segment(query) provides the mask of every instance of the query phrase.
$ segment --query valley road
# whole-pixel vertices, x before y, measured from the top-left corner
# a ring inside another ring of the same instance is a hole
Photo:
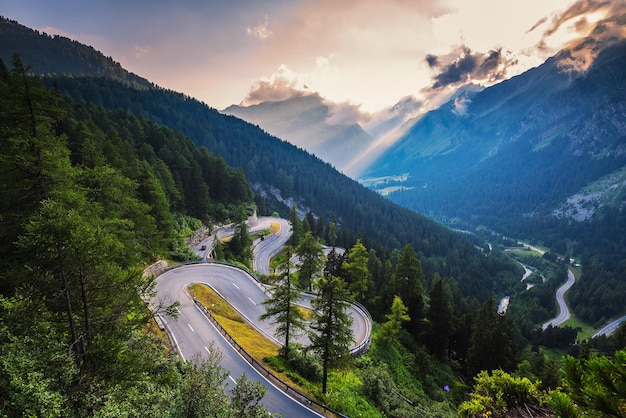
[[[572,287],[575,282],[575,277],[572,271],[568,268],[568,279],[564,285],[557,289],[556,295],[556,299],[558,307],[558,315],[554,318],[547,322],[542,325],[543,331],[551,325],[555,327],[567,321],[570,317],[570,313],[566,302],[564,298],[564,294]]]

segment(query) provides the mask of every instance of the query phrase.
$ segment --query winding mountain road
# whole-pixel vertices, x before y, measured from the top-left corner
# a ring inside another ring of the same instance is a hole
[[[568,279],[564,285],[557,289],[556,295],[556,299],[558,306],[558,315],[554,318],[548,321],[541,326],[543,330],[547,329],[550,325],[554,327],[558,326],[566,321],[570,318],[570,313],[566,302],[564,298],[564,294],[572,287],[575,282],[575,277],[572,271],[568,268]]]
[[[251,324],[269,338],[280,344],[279,340],[275,338],[275,326],[268,321],[259,321],[258,317],[265,311],[261,301],[267,299],[265,286],[241,269],[223,264],[203,263],[175,268],[160,275],[156,280],[156,296],[153,304],[166,305],[175,301],[180,301],[178,320],[160,316],[160,320],[183,359],[189,360],[197,356],[201,358],[207,355],[211,344],[222,353],[221,366],[230,372],[230,379],[234,385],[233,376],[238,377],[244,372],[248,378],[261,382],[269,389],[262,402],[270,412],[281,412],[286,417],[299,417],[322,416],[292,398],[281,389],[275,386],[256,371],[225,339],[197,306],[187,291],[189,285],[198,283],[210,286]],[[266,237],[255,245],[255,269],[269,272],[269,260],[287,241],[291,232],[289,222],[275,218],[261,218],[251,231],[268,228],[274,222],[280,223],[280,231]],[[352,304],[348,312],[353,318],[352,334],[354,338],[352,352],[357,353],[368,347],[371,336],[371,319],[365,309]],[[310,306],[311,295],[304,295],[299,303],[305,306]],[[308,336],[302,334],[297,340],[308,345]]]
[[[264,217],[258,219],[258,225],[253,228],[250,228],[250,232],[255,232],[259,230],[267,230],[274,224],[278,224],[279,230],[275,233],[273,233],[261,239],[256,240],[253,244],[253,269],[260,274],[267,275],[271,274],[270,263],[271,258],[275,256],[288,241],[291,235],[291,226],[287,220],[278,218]]]

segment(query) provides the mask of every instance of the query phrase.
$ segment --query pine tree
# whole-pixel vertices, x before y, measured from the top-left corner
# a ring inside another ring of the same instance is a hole
[[[296,303],[301,293],[291,284],[291,272],[293,265],[291,258],[293,251],[292,246],[287,246],[285,249],[286,256],[285,261],[279,268],[281,275],[270,295],[263,303],[266,310],[258,319],[263,320],[273,318],[272,323],[277,325],[276,334],[285,337],[284,345],[282,351],[283,356],[288,359],[291,341],[291,337],[299,331],[304,330],[304,316]]]
[[[401,295],[408,309],[408,313],[411,319],[407,326],[407,328],[415,338],[418,338],[423,330],[424,303],[423,296],[423,273],[421,267],[421,263],[411,245],[407,244],[402,250],[391,281],[387,290],[387,294]]]
[[[289,240],[289,244],[297,248],[303,236],[302,226],[302,222],[299,217],[297,213],[295,205],[292,205],[290,212],[287,218],[291,226],[292,231],[292,235],[291,235]]]
[[[348,304],[346,300],[348,293],[342,280],[337,277],[331,275],[320,278],[316,284],[318,295],[312,302],[315,314],[311,324],[311,331],[309,335],[311,342],[311,348],[321,357],[323,370],[322,383],[322,393],[325,394],[327,389],[328,372],[330,368],[343,364],[350,358],[349,348],[353,338],[351,330],[352,319],[347,312]]]
[[[408,313],[408,309],[404,304],[400,296],[395,296],[392,304],[390,313],[386,315],[387,322],[383,323],[381,331],[384,339],[387,342],[393,343],[397,341],[398,336],[402,328],[402,324],[410,320]]]
[[[427,336],[425,342],[432,354],[439,357],[444,356],[449,346],[449,342],[450,338],[454,332],[454,325],[453,310],[448,293],[445,288],[441,279],[437,279],[430,293],[430,304],[427,316],[428,324]]]
[[[350,281],[349,290],[351,293],[357,300],[364,301],[364,297],[366,293],[373,286],[370,272],[368,268],[368,255],[367,250],[360,240],[357,240],[356,244],[352,247],[348,253],[348,258],[346,262],[344,262],[343,267],[346,271]]]
[[[299,256],[300,262],[298,281],[300,286],[311,291],[313,283],[321,271],[324,260],[324,255],[322,247],[318,240],[313,235],[309,230],[304,236],[297,248],[295,253]]]
[[[467,362],[468,372],[472,376],[482,370],[491,370],[499,368],[508,371],[512,370],[516,364],[517,348],[517,344],[514,332],[513,325],[503,316],[497,313],[497,307],[494,306],[493,299],[489,298],[479,309],[474,320],[472,327],[472,332],[469,345]]]

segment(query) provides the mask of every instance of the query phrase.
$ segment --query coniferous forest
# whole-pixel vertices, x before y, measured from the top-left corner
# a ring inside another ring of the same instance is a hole
[[[182,362],[158,330],[145,300],[153,293],[154,278],[142,275],[144,268],[157,260],[183,261],[195,258],[185,239],[201,227],[242,221],[254,211],[288,217],[293,228],[292,246],[300,255],[313,254],[320,243],[346,248],[295,274],[294,284],[306,290],[317,276],[367,307],[375,322],[372,347],[366,355],[334,364],[319,399],[348,416],[523,416],[524,410],[536,416],[624,416],[626,327],[611,337],[575,343],[575,330],[537,327],[555,313],[553,290],[563,281],[565,269],[545,258],[536,264],[554,271],[541,294],[543,310],[535,317],[519,308],[513,315],[500,315],[496,298],[518,285],[523,269],[505,254],[397,206],[368,191],[313,156],[242,121],[221,115],[195,99],[153,86],[135,86],[106,76],[36,76],[18,54],[0,65],[0,244],[0,416],[130,416],[267,416],[267,412],[255,406],[264,389],[241,378],[231,394],[224,392],[226,371],[219,367],[219,353],[212,353],[203,361]],[[318,367],[320,358],[295,348],[289,358],[297,376],[297,363]],[[250,259],[232,244],[221,256],[245,266]],[[176,316],[176,303],[155,308]],[[561,348],[562,358],[544,348]],[[72,44],[78,57],[82,48]]]

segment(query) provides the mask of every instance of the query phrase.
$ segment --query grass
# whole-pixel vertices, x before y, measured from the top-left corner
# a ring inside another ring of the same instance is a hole
[[[575,329],[577,328],[581,328],[577,336],[577,339],[582,341],[590,338],[594,334],[595,330],[592,326],[584,322],[573,315],[560,326],[569,326]]]
[[[211,289],[205,285],[194,284],[189,288],[191,295],[209,309],[212,314],[220,324],[235,340],[241,346],[254,358],[261,363],[264,357],[278,354],[279,346],[261,335],[253,326],[249,324],[224,300]]]
[[[269,229],[269,233],[276,233],[280,231],[280,224],[275,222],[272,222],[270,227]]]
[[[273,368],[265,359],[279,356],[279,346],[268,339],[247,322],[223,299],[208,286],[199,284],[195,284],[190,286],[189,290],[192,296],[210,310],[211,313],[216,320],[241,347],[257,361],[273,371],[273,373],[291,386],[297,389],[311,397],[314,397],[300,385],[292,379],[286,374]]]
[[[298,308],[302,313],[305,321],[311,321],[313,317],[313,311],[310,309],[302,306],[298,306]]]
[[[545,356],[546,360],[554,360],[558,365],[562,364],[563,358],[568,353],[568,349],[564,348],[548,348],[543,346],[539,346],[539,351]]]

